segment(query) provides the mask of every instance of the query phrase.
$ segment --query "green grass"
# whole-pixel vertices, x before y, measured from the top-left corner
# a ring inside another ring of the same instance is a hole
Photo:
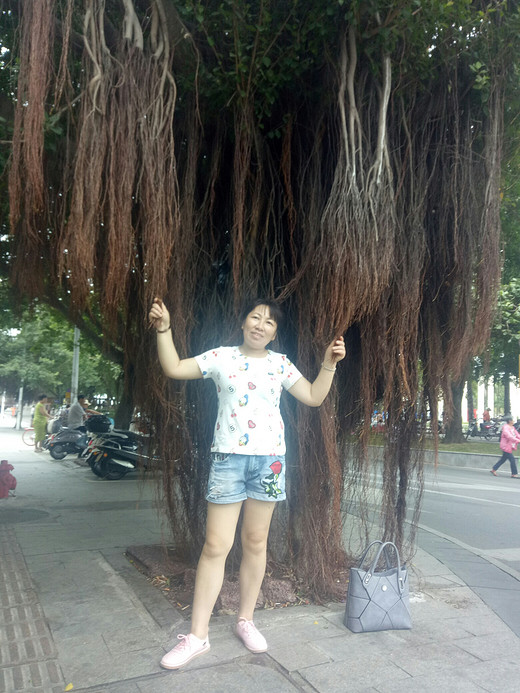
[[[500,453],[498,437],[490,441],[471,439],[463,443],[444,443],[442,439],[439,441],[438,452],[457,452],[495,455]],[[370,441],[372,445],[381,446],[384,444],[384,437],[380,434],[372,434]],[[429,438],[424,440],[424,448],[427,450],[434,450],[434,440]]]
[[[452,443],[444,443],[440,440],[439,447],[439,451],[446,451],[472,453],[485,454],[489,454],[493,455],[501,453],[499,446],[499,439],[495,438],[493,441],[468,441],[462,444]],[[426,449],[433,449],[433,441],[427,441],[426,445]]]

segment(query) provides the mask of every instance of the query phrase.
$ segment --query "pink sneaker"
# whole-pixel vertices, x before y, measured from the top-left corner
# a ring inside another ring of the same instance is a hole
[[[194,658],[210,650],[210,646],[208,638],[201,640],[192,634],[184,635],[181,634],[177,636],[181,643],[176,646],[163,657],[160,664],[163,668],[174,670],[186,664]]]
[[[235,626],[235,633],[237,636],[250,651],[254,653],[260,653],[265,652],[268,648],[266,640],[258,630],[252,621],[249,621],[244,618],[240,618]]]

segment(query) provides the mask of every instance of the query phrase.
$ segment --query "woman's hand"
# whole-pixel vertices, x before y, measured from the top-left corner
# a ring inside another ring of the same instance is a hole
[[[170,325],[170,316],[169,312],[161,299],[156,297],[153,302],[149,315],[150,326],[159,331],[167,330]]]
[[[344,339],[340,336],[333,340],[326,350],[323,363],[319,373],[312,384],[304,377],[299,378],[293,386],[289,389],[289,393],[294,396],[297,400],[309,406],[316,407],[320,406],[329,392],[333,381],[337,363],[345,357],[346,353]]]
[[[331,342],[326,350],[323,362],[323,366],[330,369],[334,369],[339,361],[341,361],[346,355],[345,345],[343,336],[340,336]]]

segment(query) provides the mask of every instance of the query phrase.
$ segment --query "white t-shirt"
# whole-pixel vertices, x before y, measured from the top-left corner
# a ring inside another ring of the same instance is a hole
[[[84,410],[80,403],[77,400],[70,408],[68,413],[67,426],[72,429],[83,425],[84,421],[86,417]]]
[[[195,357],[204,378],[212,379],[216,385],[218,397],[218,412],[211,451],[230,454],[267,455],[285,455],[284,425],[279,407],[282,388],[289,389],[303,376],[286,356],[269,350],[265,358],[253,358],[243,355],[237,346],[216,348]]]

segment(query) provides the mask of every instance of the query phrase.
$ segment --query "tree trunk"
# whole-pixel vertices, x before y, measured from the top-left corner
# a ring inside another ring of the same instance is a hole
[[[459,382],[451,384],[451,388],[453,404],[453,411],[451,419],[446,426],[444,443],[463,443],[465,440],[462,433],[462,416],[461,412],[462,398],[465,384],[465,380],[461,379]]]
[[[504,392],[504,415],[511,414],[511,404],[510,381],[510,374],[506,371],[503,376]]]
[[[133,388],[133,374],[134,370],[132,365],[128,365],[128,369],[122,395],[117,407],[114,417],[114,422],[115,428],[128,429],[132,420],[134,407]]]
[[[473,387],[473,383],[471,373],[467,381],[467,413],[468,423],[473,417],[474,410]]]

